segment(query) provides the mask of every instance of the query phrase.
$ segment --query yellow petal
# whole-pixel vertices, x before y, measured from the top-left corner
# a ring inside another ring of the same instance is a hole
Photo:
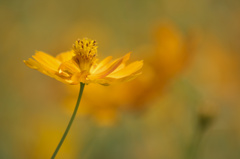
[[[129,53],[127,53],[124,57],[122,62],[112,73],[116,72],[120,70],[126,66],[126,64],[125,63],[129,60],[131,53],[130,51]]]
[[[108,75],[107,76],[107,77],[114,78],[123,78],[127,76],[129,76],[134,73],[138,71],[142,68],[143,64],[143,61],[137,61],[135,62],[134,62],[130,64],[118,71],[112,73]]]
[[[92,74],[97,74],[104,71],[110,67],[112,65],[118,61],[122,59],[122,63],[112,72],[119,70],[121,67],[122,65],[123,67],[125,62],[129,60],[130,56],[131,53],[127,53],[126,55],[122,57],[117,59],[110,63],[105,63],[105,65],[99,69],[94,73]]]
[[[83,72],[78,72],[74,74],[71,78],[71,80],[74,82],[71,84],[79,84],[81,82],[85,83],[89,83],[90,82],[86,80],[87,78],[88,72],[86,71],[81,71]]]
[[[67,77],[75,73],[80,72],[80,69],[79,68],[73,60],[69,60],[69,61],[64,62],[60,65],[58,69],[58,73],[63,75]]]
[[[48,72],[46,72],[48,71],[43,68],[45,67],[43,67],[36,61],[31,58],[27,59],[29,60],[24,60],[24,63],[29,67],[33,69],[35,69],[39,71],[44,74],[52,77],[52,74]]]
[[[91,68],[90,73],[93,74],[96,72],[102,71],[100,70],[108,63],[112,60],[112,56],[109,56],[107,57],[98,64],[95,68],[93,67]]]
[[[97,79],[93,82],[98,83],[102,85],[107,86],[111,84],[121,83],[122,82],[126,82],[130,81],[134,79],[143,73],[139,71],[136,72],[128,76],[121,78],[116,78],[106,77],[101,79]]]
[[[125,63],[129,60],[131,53],[130,51],[128,54],[127,52],[127,54],[123,56],[123,63]],[[117,58],[116,60],[118,60]],[[120,59],[120,58],[119,57],[119,59]]]
[[[33,57],[38,63],[52,71],[57,71],[59,66],[62,63],[59,60],[43,52],[37,51],[35,55]]]
[[[59,61],[64,62],[71,60],[74,55],[74,52],[72,51],[66,51],[68,52],[64,52],[57,55],[56,57]]]
[[[30,58],[28,60],[24,60],[24,63],[29,67],[33,69],[35,69],[44,74],[53,78],[57,79],[57,80],[66,84],[70,84],[73,82],[66,79],[64,79],[60,77],[57,74],[56,76],[56,72],[49,71],[49,69],[43,66],[36,61]]]
[[[134,79],[143,73],[138,71],[137,72],[129,76],[127,76],[123,78],[116,80],[119,82],[126,82],[130,81]]]
[[[55,75],[52,77],[59,81],[66,84],[75,84],[74,81],[70,80],[72,79],[67,78],[63,78],[57,75]],[[76,84],[78,84],[77,82]]]
[[[90,75],[88,76],[90,80],[98,79],[99,78],[103,78],[105,77],[116,69],[122,62],[124,58],[125,57],[123,57],[119,59],[113,63],[111,64],[113,65],[111,65],[103,71],[99,73]]]
[[[109,78],[105,78],[101,79],[97,79],[92,82],[96,83],[106,86],[110,85],[110,83],[113,83],[115,79]]]
[[[33,69],[39,69],[40,68],[40,64],[31,58],[27,59],[29,60],[24,60],[24,63],[29,67]]]

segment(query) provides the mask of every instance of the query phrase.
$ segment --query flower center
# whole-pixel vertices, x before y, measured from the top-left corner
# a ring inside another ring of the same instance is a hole
[[[85,38],[81,40],[77,40],[73,45],[73,49],[75,56],[73,58],[74,61],[78,64],[81,71],[89,71],[94,62],[95,62],[97,54],[97,50],[96,41],[94,40],[92,40]]]

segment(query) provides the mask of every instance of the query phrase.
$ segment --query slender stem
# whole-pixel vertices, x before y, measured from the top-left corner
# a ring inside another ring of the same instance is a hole
[[[76,115],[81,99],[85,84],[84,83],[80,83],[80,89],[76,105],[73,113],[71,118],[65,131],[56,149],[51,158],[52,159],[54,159],[56,156],[59,150],[67,135],[69,130]]]

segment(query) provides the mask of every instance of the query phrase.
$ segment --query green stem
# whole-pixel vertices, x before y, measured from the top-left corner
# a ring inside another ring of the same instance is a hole
[[[56,156],[59,150],[67,135],[70,128],[75,117],[80,103],[84,88],[85,84],[84,83],[80,83],[80,89],[76,105],[73,113],[71,118],[65,131],[56,149],[51,158],[52,159],[54,159]]]

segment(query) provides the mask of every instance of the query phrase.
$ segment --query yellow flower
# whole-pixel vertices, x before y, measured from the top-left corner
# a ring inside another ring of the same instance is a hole
[[[126,55],[111,62],[113,56],[109,56],[105,58],[105,59],[98,63],[97,54],[97,48],[96,41],[84,38],[86,39],[78,40],[74,43],[72,50],[67,52],[62,53],[56,56],[56,58],[38,50],[33,57],[23,62],[30,68],[35,69],[46,75],[47,75],[60,81],[67,84],[79,84],[80,82],[88,84],[91,83],[98,83],[104,85],[108,85],[111,83],[118,81],[128,81],[133,79],[141,74],[141,69],[143,65],[143,61],[136,61],[128,65],[126,63],[130,57],[130,53],[126,54]]]

